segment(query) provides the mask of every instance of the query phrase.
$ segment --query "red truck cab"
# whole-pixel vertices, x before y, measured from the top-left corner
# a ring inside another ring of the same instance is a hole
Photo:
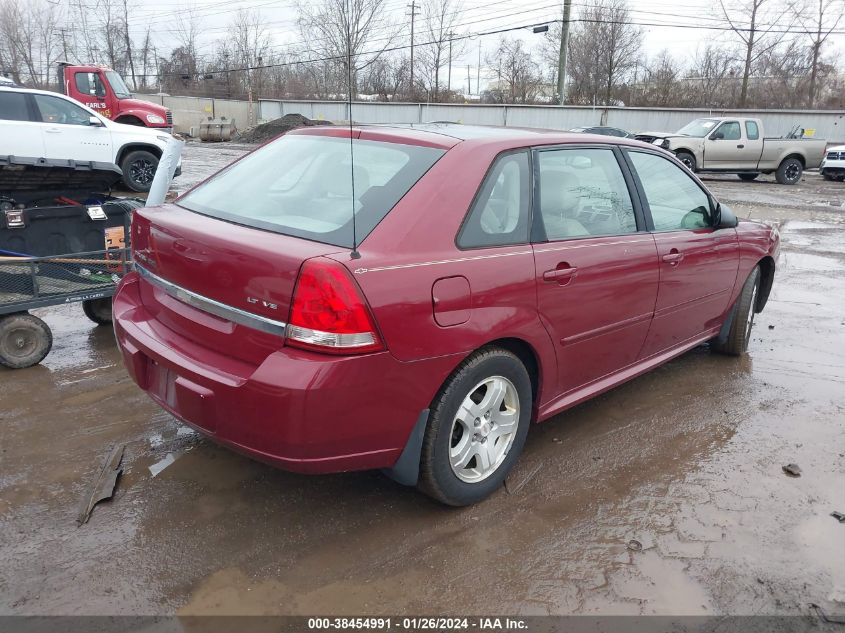
[[[170,132],[173,126],[171,111],[160,105],[132,98],[131,93],[119,73],[108,67],[93,65],[75,65],[59,63],[62,87],[66,95],[95,110],[103,116],[116,122],[132,125],[163,129]]]

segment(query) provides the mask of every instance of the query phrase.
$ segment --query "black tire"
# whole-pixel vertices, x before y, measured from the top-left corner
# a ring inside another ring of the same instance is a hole
[[[781,163],[776,172],[776,179],[779,184],[790,185],[794,185],[799,182],[803,173],[803,164],[798,158],[791,157],[786,159]]]
[[[746,353],[750,339],[760,286],[761,273],[759,266],[755,266],[746,281],[734,307],[731,326],[724,343],[714,339],[711,345],[713,350],[728,355],[740,356]]]
[[[462,506],[473,504],[487,497],[501,487],[509,471],[522,451],[532,416],[532,390],[530,377],[524,365],[513,353],[497,347],[487,347],[478,351],[463,362],[446,382],[432,403],[422,447],[418,487],[422,492],[447,505]],[[518,405],[518,415],[515,407],[501,404],[491,416],[492,408],[485,412],[479,409],[479,417],[474,419],[472,434],[457,420],[459,409],[466,398],[483,408],[487,391],[484,381],[495,381],[508,385],[505,398]],[[465,441],[470,447],[466,454],[472,454],[465,467],[458,467],[463,476],[477,470],[479,479],[475,481],[467,481],[458,475],[450,460],[450,451],[457,448]],[[516,427],[512,434],[494,436],[488,448],[487,443],[488,433],[495,433],[497,416],[511,411]],[[482,474],[481,453],[474,454],[471,449],[495,451],[498,445],[501,452],[486,474]]]
[[[81,303],[85,314],[90,320],[99,325],[108,325],[112,323],[112,297],[105,297],[105,298],[85,300]]]
[[[155,155],[148,151],[142,150],[138,150],[128,153],[121,163],[120,167],[123,173],[123,180],[126,186],[133,191],[140,192],[145,192],[149,191],[156,170],[158,166],[159,160]]]
[[[49,352],[52,346],[53,339],[51,330],[44,321],[27,313],[16,313],[0,318],[0,364],[13,369],[20,369],[32,366],[41,362]]]
[[[747,182],[753,181],[761,174],[757,173],[739,173],[741,174],[737,174],[739,178],[740,179]]]
[[[696,160],[694,155],[688,152],[684,151],[679,151],[676,155],[677,159],[687,167],[691,172],[695,172],[697,168]]]

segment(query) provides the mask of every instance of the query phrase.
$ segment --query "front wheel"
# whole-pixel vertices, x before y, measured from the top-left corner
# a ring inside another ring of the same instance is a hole
[[[680,151],[676,155],[679,161],[692,172],[696,172],[696,160],[694,155],[688,152]]]
[[[125,157],[120,166],[123,173],[123,180],[127,187],[136,192],[147,192],[150,188],[160,160],[152,153],[144,150],[137,150],[131,152]]]
[[[423,442],[418,489],[446,505],[463,506],[483,500],[501,486],[523,447],[530,423],[532,407],[532,393],[531,380],[525,367],[515,355],[501,348],[489,347],[481,350],[464,361],[446,382],[433,403]]]
[[[759,292],[761,275],[759,266],[755,266],[745,283],[735,305],[731,325],[727,336],[724,341],[714,340],[711,345],[714,351],[729,355],[740,356],[747,351],[751,335]]]
[[[799,182],[803,173],[803,164],[798,158],[786,158],[780,165],[776,172],[776,179],[779,184],[793,185]]]

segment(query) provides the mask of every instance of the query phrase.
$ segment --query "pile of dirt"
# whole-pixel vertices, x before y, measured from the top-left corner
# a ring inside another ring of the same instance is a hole
[[[331,125],[331,123],[326,121],[318,121],[312,120],[298,113],[292,113],[271,121],[266,122],[239,132],[233,140],[237,142],[248,143],[261,143],[267,141],[293,129],[304,127],[319,125]]]

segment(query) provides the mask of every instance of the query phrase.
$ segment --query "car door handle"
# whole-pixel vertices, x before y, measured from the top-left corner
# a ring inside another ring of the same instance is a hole
[[[57,133],[61,133],[61,129],[55,128],[49,128],[45,130],[48,133],[56,134]]]
[[[738,143],[737,148],[741,149],[745,147],[745,145],[743,144],[739,144]]]
[[[557,269],[548,270],[543,273],[543,277],[544,281],[551,282],[568,280],[576,275],[577,271],[577,267],[572,267],[567,264],[561,264]]]
[[[662,261],[674,266],[684,259],[683,253],[681,253],[675,249],[672,249],[670,252],[662,256]]]

